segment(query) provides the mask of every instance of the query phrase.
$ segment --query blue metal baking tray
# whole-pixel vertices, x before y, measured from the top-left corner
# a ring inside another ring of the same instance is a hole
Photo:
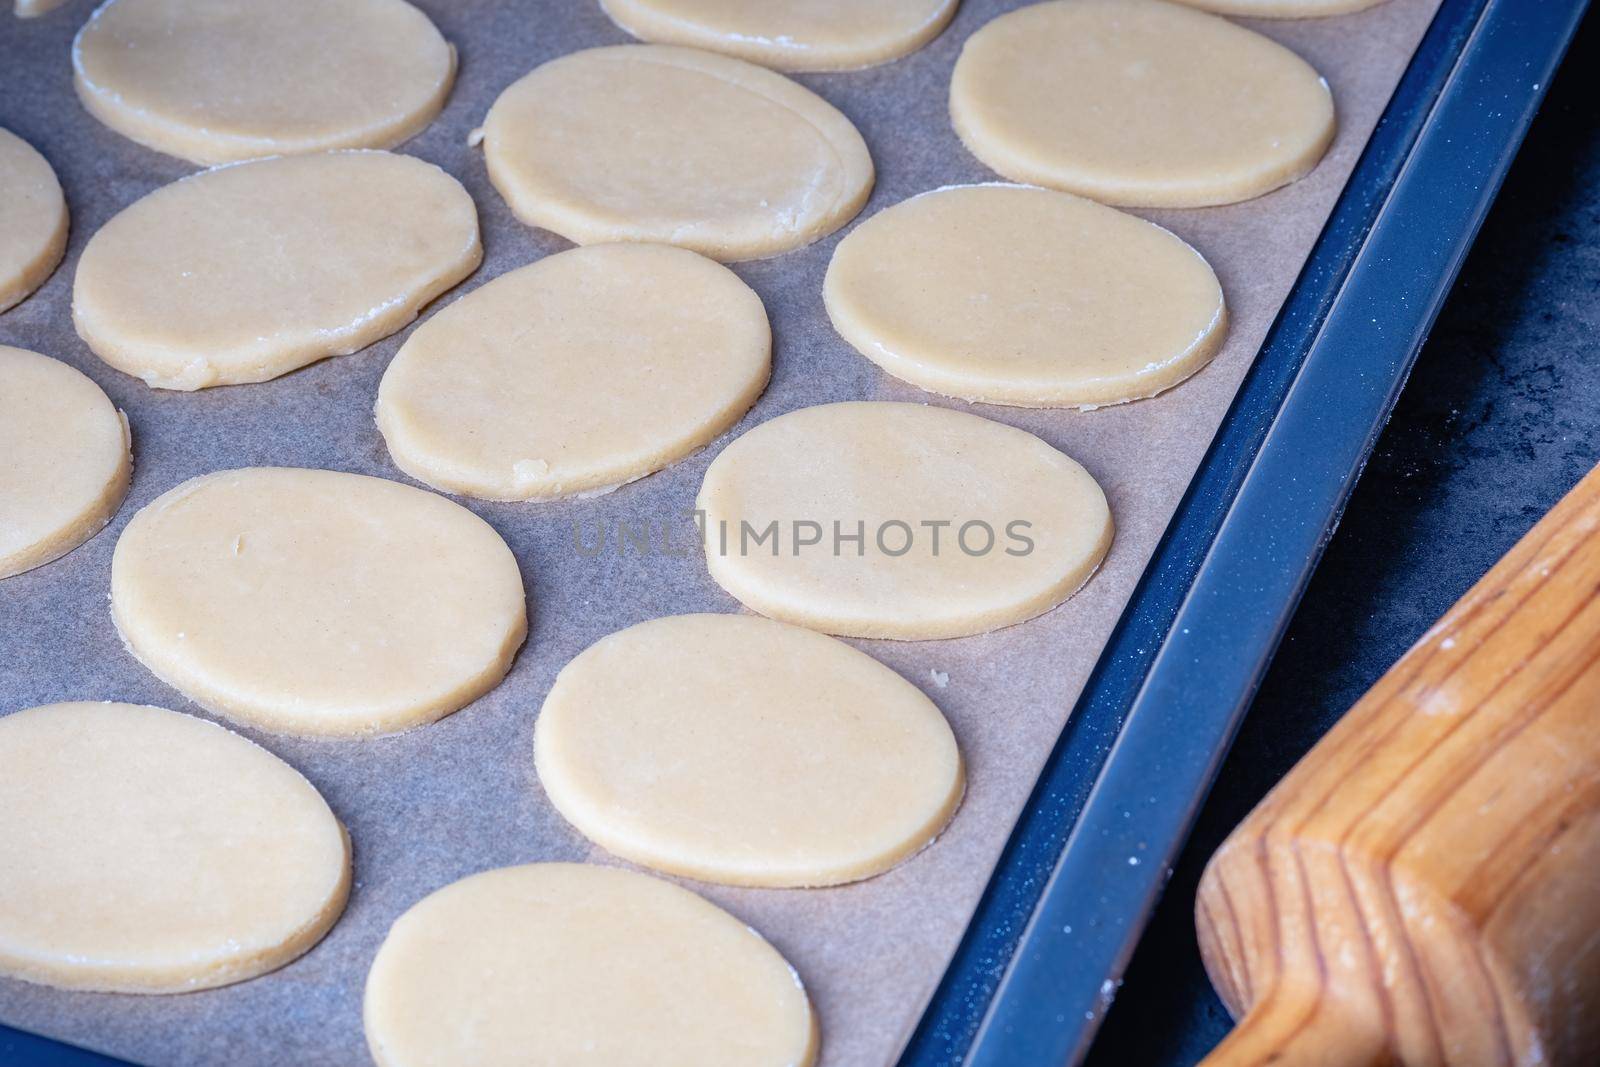
[[[1444,0],[1109,642],[1001,858],[961,945],[901,1059],[902,1067],[1044,1065],[1076,1062],[1086,1052],[1140,934],[1296,604],[1585,8],[1588,0]],[[102,1067],[119,1061],[0,1025],[0,1063],[9,1067]]]

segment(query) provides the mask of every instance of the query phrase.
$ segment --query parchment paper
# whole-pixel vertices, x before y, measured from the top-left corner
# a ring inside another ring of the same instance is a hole
[[[968,763],[969,794],[941,840],[898,869],[859,885],[820,891],[737,890],[686,882],[761,931],[799,969],[821,1018],[825,1065],[885,1065],[898,1053],[941,975],[1040,768],[1125,601],[1438,2],[1395,0],[1363,14],[1322,20],[1248,23],[1307,57],[1332,84],[1341,126],[1333,150],[1309,178],[1253,202],[1224,208],[1143,213],[1195,245],[1217,269],[1231,310],[1231,338],[1213,365],[1157,399],[1085,414],[976,406],[983,415],[1025,427],[1080,460],[1107,490],[1119,532],[1102,572],[1070,603],[1038,620],[979,638],[923,643],[856,642],[928,692],[951,719]],[[688,461],[599,499],[555,505],[465,503],[503,534],[521,562],[532,602],[532,633],[507,680],[485,698],[442,722],[398,737],[352,742],[310,741],[243,731],[308,775],[352,832],[356,883],[345,917],[310,954],[272,975],[217,991],[153,998],[67,993],[0,979],[0,1020],[152,1065],[346,1065],[368,1063],[359,1014],[365,972],[391,921],[423,895],[464,875],[497,866],[549,859],[611,861],[562,822],[543,796],[530,762],[533,720],[557,669],[603,634],[662,614],[739,609],[707,576],[701,555],[578,554],[572,536],[622,522],[683,525],[706,466],[732,433]],[[116,536],[137,508],[184,479],[216,469],[258,464],[324,467],[398,478],[370,416],[378,378],[409,329],[352,356],[334,358],[273,382],[189,394],[155,391],[99,362],[75,336],[68,316],[73,268],[86,241],[115,211],[195,168],[131,144],[88,117],[71,92],[69,42],[93,4],[80,0],[27,23],[0,12],[0,123],[33,143],[58,170],[73,213],[69,256],[41,291],[0,318],[0,341],[64,359],[100,383],[132,422],[136,465],[131,496],[109,528],[61,561],[0,583],[0,713],[68,698],[149,702],[204,715],[141,668],[118,643],[107,610],[108,568]],[[567,246],[562,239],[517,224],[487,181],[480,153],[465,142],[501,89],[539,63],[580,48],[628,41],[591,0],[416,0],[460,51],[460,77],[441,117],[402,150],[437,163],[466,183],[480,210],[487,256],[480,270],[427,314],[500,274]],[[916,193],[946,184],[994,179],[958,142],[945,115],[949,73],[964,38],[1017,0],[966,0],[950,29],[923,51],[871,71],[799,78],[855,120],[875,156],[879,180],[863,218]],[[889,379],[833,334],[819,292],[837,235],[800,251],[735,268],[764,298],[776,336],[773,383],[735,433],[797,407],[840,399],[884,398],[958,405]]]

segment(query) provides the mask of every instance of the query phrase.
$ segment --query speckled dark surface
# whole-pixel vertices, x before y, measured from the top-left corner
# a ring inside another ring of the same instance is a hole
[[[1190,911],[1202,866],[1228,832],[1406,648],[1600,458],[1600,113],[1593,105],[1600,62],[1600,9],[1582,27],[1388,425],[1227,762],[1088,1061],[1094,1067],[1194,1064],[1222,1037],[1231,1023],[1203,974]]]

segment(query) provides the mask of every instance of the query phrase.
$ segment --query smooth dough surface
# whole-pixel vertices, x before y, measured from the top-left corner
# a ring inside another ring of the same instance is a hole
[[[1241,17],[1280,18],[1313,18],[1353,13],[1377,6],[1387,0],[1176,0],[1181,3],[1220,14]]]
[[[60,185],[51,166],[28,142],[0,127],[0,313],[22,301],[49,277],[65,253],[68,230],[68,210]]]
[[[952,816],[965,788],[962,763],[953,734],[937,707],[922,692],[876,660],[831,637],[768,619],[738,615],[698,614],[663,618],[632,626],[589,647],[560,671],[536,722],[535,755],[540,782],[559,811],[589,838],[621,857],[671,873],[737,885],[786,887],[832,885],[864,878],[888,869],[929,843]]]
[[[147,147],[204,165],[339,148],[388,148],[418,134],[441,110],[455,76],[456,54],[423,12],[401,0],[107,0],[80,30],[73,45],[74,85],[86,109],[109,128]]]
[[[0,579],[54,561],[93,536],[111,520],[127,493],[132,471],[131,440],[126,420],[96,383],[65,363],[26,350],[0,345]]]
[[[1255,197],[1298,179],[1317,165],[1336,132],[1333,99],[1325,81],[1303,60],[1274,41],[1215,16],[1162,0],[1051,0],[998,17],[969,38],[954,69],[950,91],[950,115],[963,142],[983,162],[1007,178],[1074,192],[1115,206],[1192,207],[1230,203]]]
[[[826,276],[823,298],[833,325],[860,353],[890,374],[931,391],[972,401],[1036,407],[1097,406],[1149,397],[1182,381],[1210,361],[1225,335],[1224,297],[1213,270],[1193,248],[1158,226],[1098,203],[1055,191],[1009,184],[950,187],[914,197],[868,219],[838,244]]]
[[[777,951],[744,923],[687,890],[640,873],[598,866],[546,863],[490,870],[453,883],[421,900],[395,922],[373,963],[365,989],[364,1020],[368,1043],[378,1067],[562,1067],[579,1063],[595,1067],[712,1067],[810,1067],[818,1042],[814,1019],[800,980]]]
[[[80,259],[74,283],[73,318],[79,335],[104,361],[157,387],[184,390],[268,380],[331,355],[350,354],[413,321],[421,307],[474,271],[482,257],[475,206],[464,188],[443,170],[415,158],[378,151],[342,151],[262,160],[205,171],[156,190],[117,214],[93,236]]]
[[[147,705],[82,702],[33,707],[0,717],[0,929],[0,974],[64,988],[135,993],[185,992],[241,981],[278,968],[306,952],[331,928],[344,908],[350,885],[350,848],[345,832],[315,787],[286,763],[243,737],[203,720]]]
[[[810,243],[840,227],[861,209],[873,185],[873,165],[864,141],[848,119],[820,97],[783,76],[741,60],[692,49],[653,45],[628,45],[585,50],[546,63],[506,89],[492,107],[484,124],[484,147],[490,179],[522,222],[550,230],[579,244],[629,240],[675,244],[727,262],[769,256]]]
[[[156,675],[207,709],[268,730],[309,735],[357,735],[395,731],[434,721],[469,703],[500,682],[526,633],[526,609],[518,563],[500,536],[472,513],[443,497],[384,479],[321,470],[248,468],[214,473],[187,481],[144,507],[126,526],[113,555],[111,582],[112,617],[131,652]]]
[[[958,0],[768,0],[600,0],[604,11],[626,31],[647,41],[709,49],[785,71],[829,71],[859,69],[901,57],[925,45],[943,30],[955,13]]]
[[[603,491],[653,472],[695,451],[733,424],[755,402],[770,375],[770,331],[761,299],[726,267],[693,252],[665,245],[611,244],[572,249],[500,276],[435,315],[406,341],[385,374],[378,392],[376,419],[394,460],[405,473],[440,489],[498,500],[547,499]]]
[[[1083,466],[1027,432],[963,412],[909,403],[846,402],[801,409],[764,423],[735,440],[709,466],[696,505],[704,513],[706,558],[712,578],[745,605],[767,616],[839,635],[903,639],[945,638],[982,633],[1036,616],[1063,602],[1090,577],[1110,545],[1113,521],[1103,491]]]

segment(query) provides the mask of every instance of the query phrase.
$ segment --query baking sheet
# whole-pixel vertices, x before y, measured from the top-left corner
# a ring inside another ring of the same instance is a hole
[[[843,398],[946,402],[888,378],[834,335],[821,305],[821,280],[837,236],[777,258],[734,267],[766,301],[776,340],[772,386],[736,429],[696,457],[601,499],[548,506],[463,502],[490,522],[516,551],[531,598],[532,634],[502,686],[445,721],[399,737],[350,742],[303,740],[243,731],[294,765],[321,789],[355,841],[355,886],[345,917],[309,955],[272,975],[224,989],[160,999],[65,993],[0,979],[0,1021],[150,1064],[354,1064],[366,1062],[359,1007],[365,971],[390,922],[421,896],[464,875],[495,866],[548,859],[612,861],[571,830],[546,802],[531,768],[532,721],[557,669],[596,638],[664,613],[739,610],[709,579],[699,554],[577,552],[573,539],[623,522],[693,535],[690,507],[707,463],[737,433],[787,410]],[[921,643],[854,642],[924,689],[950,717],[968,763],[969,791],[958,816],[938,842],[896,870],[862,884],[826,890],[742,890],[685,882],[762,931],[802,974],[822,1021],[824,1065],[885,1065],[903,1045],[944,969],[1051,744],[1438,1],[1394,0],[1366,13],[1327,20],[1247,23],[1297,50],[1329,79],[1340,114],[1339,139],[1309,178],[1248,204],[1202,210],[1141,212],[1195,245],[1215,266],[1231,309],[1232,333],[1215,363],[1187,383],[1155,399],[1090,413],[1028,411],[979,405],[972,410],[1030,430],[1080,460],[1105,487],[1119,527],[1102,572],[1074,600],[1043,618],[984,637]],[[118,209],[194,168],[131,144],[87,117],[70,90],[69,40],[93,6],[80,0],[47,17],[22,23],[0,14],[0,123],[32,142],[58,170],[74,216],[68,259],[38,294],[0,317],[0,341],[65,359],[100,383],[133,424],[136,470],[130,498],[106,532],[58,562],[0,583],[0,713],[61,699],[146,701],[204,715],[137,665],[116,640],[105,601],[116,534],[136,509],[183,479],[215,469],[257,464],[327,467],[407,480],[390,463],[369,413],[379,377],[407,332],[269,383],[188,394],[158,392],[101,364],[72,333],[69,312],[72,271],[86,239]],[[418,0],[461,53],[459,81],[441,118],[401,149],[439,164],[463,181],[479,205],[486,255],[481,269],[428,313],[500,274],[568,246],[513,220],[465,140],[500,90],[538,63],[579,48],[628,41],[589,0]],[[927,49],[870,71],[799,78],[855,120],[875,156],[879,181],[863,218],[924,189],[994,177],[963,150],[944,114],[949,72],[963,39],[1016,0],[966,0],[952,26]]]

